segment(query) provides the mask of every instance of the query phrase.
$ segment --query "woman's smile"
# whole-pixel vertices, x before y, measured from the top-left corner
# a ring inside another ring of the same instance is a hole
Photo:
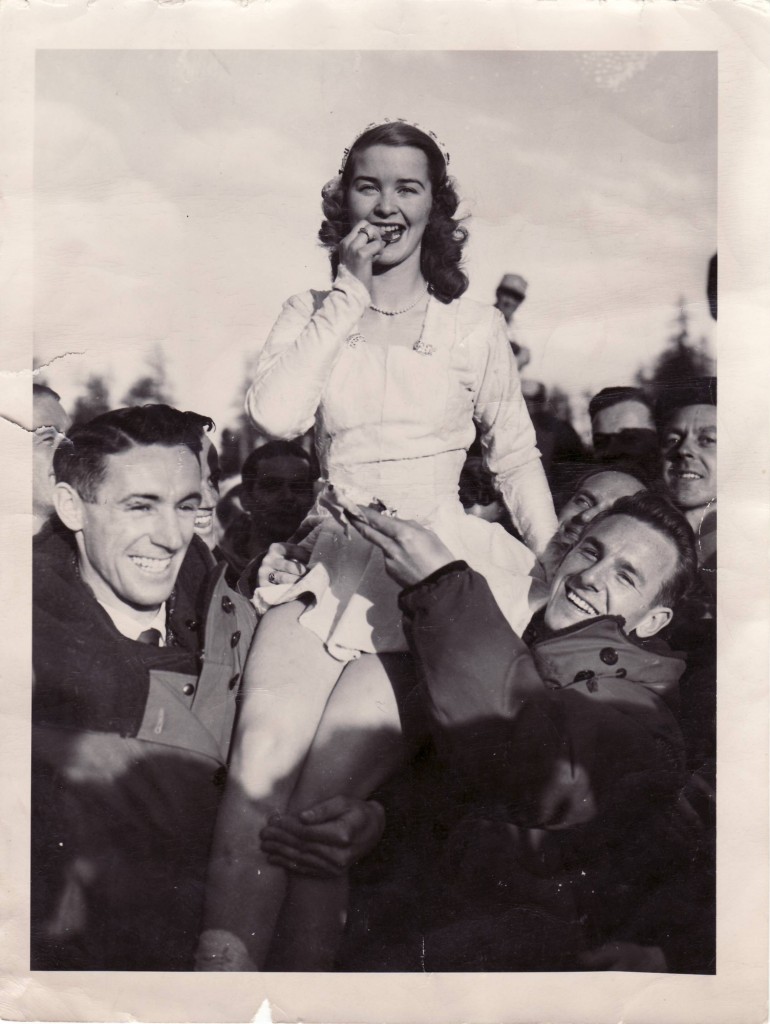
[[[429,220],[433,199],[427,158],[421,150],[410,146],[391,146],[379,144],[370,147],[355,156],[354,172],[347,194],[348,215],[351,223],[366,220],[377,229],[386,248],[375,257],[375,264],[381,266],[399,265],[412,258],[419,260],[419,253],[425,229]]]

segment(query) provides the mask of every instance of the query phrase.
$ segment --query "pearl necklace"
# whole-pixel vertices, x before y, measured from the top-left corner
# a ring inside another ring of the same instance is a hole
[[[419,335],[416,341],[412,347],[414,351],[421,355],[430,356],[434,354],[435,349],[433,345],[423,341],[423,336],[430,304],[430,297],[428,294],[428,300],[423,317]],[[360,344],[366,344],[366,338],[359,332],[355,332],[346,339],[347,346],[354,349]],[[418,299],[415,303],[403,310],[390,312],[377,309],[376,307],[370,307],[374,312],[383,313],[387,316],[395,316],[406,312],[416,306],[421,299]],[[427,291],[420,297],[424,298]]]
[[[397,310],[385,310],[370,304],[369,308],[375,312],[387,316],[398,316],[413,309],[424,297],[427,291],[423,291],[415,300],[415,301],[403,309]]]

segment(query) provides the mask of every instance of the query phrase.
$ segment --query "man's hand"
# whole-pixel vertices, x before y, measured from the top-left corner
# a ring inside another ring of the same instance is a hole
[[[361,535],[382,550],[389,575],[404,587],[418,583],[443,566],[455,560],[455,556],[432,531],[412,521],[402,520],[383,515],[371,509],[361,508],[361,514],[365,521],[357,518],[351,523]]]
[[[259,586],[266,586],[272,584],[292,584],[306,574],[307,570],[306,562],[308,555],[306,551],[297,545],[282,543],[273,543],[269,548],[260,565],[257,578]]]
[[[344,873],[351,865],[371,851],[380,839],[385,825],[385,813],[380,803],[341,796],[337,796],[313,806],[297,815],[287,814],[273,816],[261,833],[261,846],[270,862],[299,874],[316,877],[333,877]]]

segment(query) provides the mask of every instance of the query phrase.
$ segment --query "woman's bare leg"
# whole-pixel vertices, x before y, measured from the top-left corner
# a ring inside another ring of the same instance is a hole
[[[314,741],[289,805],[291,811],[298,812],[337,794],[366,798],[401,765],[406,755],[395,693],[414,670],[408,654],[386,654],[381,656],[367,655],[347,665],[328,702]],[[332,969],[344,926],[348,899],[348,874],[328,879],[315,878],[289,873],[286,897],[266,966],[275,971],[322,971]]]
[[[217,820],[208,877],[203,933],[198,951],[198,970],[255,970],[263,967],[285,891],[285,870],[269,864],[260,848],[259,833],[273,812],[285,810],[327,702],[344,664],[328,655],[321,641],[297,621],[304,607],[299,601],[270,610],[259,625],[244,672],[242,703],[234,737],[228,780]]]

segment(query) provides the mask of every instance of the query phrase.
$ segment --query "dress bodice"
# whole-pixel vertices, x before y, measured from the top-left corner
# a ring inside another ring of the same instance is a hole
[[[289,298],[259,358],[256,377],[247,395],[246,407],[257,426],[272,437],[295,437],[315,423],[319,456],[324,474],[337,482],[358,486],[405,512],[405,503],[416,508],[457,495],[458,476],[467,450],[475,435],[474,420],[479,424],[486,458],[516,524],[536,552],[542,551],[555,528],[555,514],[535,443],[535,435],[521,393],[517,368],[505,335],[503,319],[497,310],[464,297],[447,304],[429,299],[418,352],[412,344],[377,344],[361,339],[361,323],[370,302],[365,285],[343,268],[330,292],[309,292]]]

